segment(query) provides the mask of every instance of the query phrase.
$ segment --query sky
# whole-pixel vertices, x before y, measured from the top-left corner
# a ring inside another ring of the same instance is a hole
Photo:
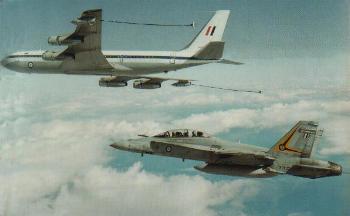
[[[245,63],[238,66],[214,64],[185,69],[159,76],[194,79],[201,83],[223,87],[264,90],[262,94],[235,93],[196,87],[176,88],[165,82],[161,89],[145,91],[131,88],[102,88],[98,86],[99,76],[85,76],[21,74],[0,67],[0,215],[211,215],[277,215],[300,216],[327,215],[346,215],[350,213],[350,175],[312,180],[289,176],[282,176],[266,179],[254,179],[206,174],[193,169],[199,162],[146,155],[142,157],[137,154],[119,151],[108,146],[115,140],[132,138],[139,134],[152,135],[173,128],[198,128],[225,140],[234,140],[265,147],[270,147],[299,120],[317,120],[324,132],[314,153],[314,157],[339,163],[345,171],[350,171],[350,127],[350,76],[349,72],[350,38],[349,1],[257,0],[213,1],[209,0],[179,1],[164,0],[136,1],[89,1],[0,0],[0,58],[17,51],[58,49],[47,44],[47,37],[72,31],[75,27],[69,22],[86,9],[103,8],[103,18],[140,22],[173,23],[187,24],[195,21],[197,28],[175,27],[145,27],[104,23],[102,33],[102,49],[107,50],[178,50],[187,45],[217,9],[230,9],[231,13],[224,36],[226,44],[224,54],[225,58]]]

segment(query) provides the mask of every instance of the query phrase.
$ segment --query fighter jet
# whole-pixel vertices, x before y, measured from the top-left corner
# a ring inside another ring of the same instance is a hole
[[[64,45],[68,47],[60,51],[26,51],[13,53],[2,60],[1,64],[8,69],[20,72],[29,73],[69,74],[88,75],[110,75],[100,79],[99,85],[106,87],[122,87],[127,86],[129,80],[135,80],[132,87],[140,89],[151,89],[160,88],[163,81],[170,80],[177,81],[171,85],[178,87],[190,85],[192,80],[184,79],[178,79],[144,76],[148,74],[172,71],[189,67],[211,63],[240,64],[239,62],[227,60],[222,58],[224,47],[223,34],[230,12],[229,10],[218,10],[214,15],[193,40],[185,47],[178,51],[101,51],[102,15],[102,9],[84,11],[79,18],[72,21],[76,27],[73,33],[56,36],[52,36],[48,38],[48,43],[52,45]]]
[[[311,121],[299,121],[293,128],[280,139],[277,142],[273,147],[269,149],[252,145],[242,144],[238,142],[229,142],[211,136],[199,130],[182,129],[170,130],[160,134],[150,137],[144,135],[140,138],[117,142],[110,145],[116,149],[144,154],[149,154],[186,159],[202,161],[206,163],[195,166],[195,169],[208,173],[215,174],[258,178],[271,177],[285,174],[313,179],[318,178],[332,176],[338,176],[342,174],[342,167],[334,162],[314,159],[311,156],[315,140],[322,135],[322,130],[317,129],[318,123]]]

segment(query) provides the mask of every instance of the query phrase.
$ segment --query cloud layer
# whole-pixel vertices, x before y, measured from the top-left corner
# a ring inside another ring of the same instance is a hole
[[[141,130],[149,124],[148,122],[132,124],[124,122],[113,124],[107,122],[91,121],[84,122],[74,121],[51,121],[47,123],[35,123],[29,131],[23,132],[23,136],[2,146],[0,165],[2,169],[0,173],[0,192],[5,195],[0,197],[0,211],[9,215],[102,215],[138,215],[142,214],[153,215],[216,215],[214,207],[228,203],[239,212],[244,215],[244,202],[258,192],[257,182],[243,180],[211,182],[199,176],[174,175],[169,177],[153,174],[142,170],[142,163],[137,163],[125,171],[114,169],[108,163],[111,158],[108,152],[107,134],[114,133],[121,136],[130,135]]]

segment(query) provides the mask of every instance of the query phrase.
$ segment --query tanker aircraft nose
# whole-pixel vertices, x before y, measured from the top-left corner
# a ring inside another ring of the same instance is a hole
[[[6,57],[2,59],[0,63],[1,63],[2,66],[10,70],[20,71],[21,68],[20,67],[18,64],[17,60],[15,58],[11,58],[8,56],[6,56]]]
[[[3,67],[7,67],[7,66],[10,62],[8,57],[6,57],[1,60],[1,64]]]

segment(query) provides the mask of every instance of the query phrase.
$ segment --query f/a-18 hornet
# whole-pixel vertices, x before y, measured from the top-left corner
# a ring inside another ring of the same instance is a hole
[[[127,86],[129,80],[135,80],[132,87],[142,89],[149,89],[160,88],[163,81],[170,80],[177,81],[172,85],[177,86],[189,86],[191,80],[154,77],[144,76],[148,74],[172,71],[179,69],[211,63],[240,64],[240,63],[228,60],[222,58],[224,46],[222,38],[230,12],[229,10],[218,10],[215,14],[192,41],[184,48],[178,51],[101,51],[102,9],[84,11],[79,18],[72,21],[76,26],[74,33],[56,36],[52,36],[48,38],[48,43],[52,45],[64,45],[69,46],[65,49],[60,51],[26,51],[13,53],[5,58],[1,61],[2,65],[7,68],[15,71],[27,73],[48,73],[88,75],[109,75],[109,77],[100,78],[99,86],[114,87],[122,87]]]
[[[143,136],[142,138],[134,139],[130,139],[126,141],[116,142],[110,145],[117,149],[145,154],[150,154],[194,160],[204,161],[204,164],[195,166],[197,170],[208,173],[234,176],[253,177],[259,178],[266,177],[270,177],[282,174],[286,174],[308,178],[312,179],[330,176],[337,176],[342,174],[342,167],[334,162],[314,159],[310,157],[316,138],[322,135],[322,130],[317,130],[318,124],[312,121],[300,121],[287,133],[270,149],[245,144],[228,142],[208,135],[202,131],[186,129],[170,130],[152,137]]]

